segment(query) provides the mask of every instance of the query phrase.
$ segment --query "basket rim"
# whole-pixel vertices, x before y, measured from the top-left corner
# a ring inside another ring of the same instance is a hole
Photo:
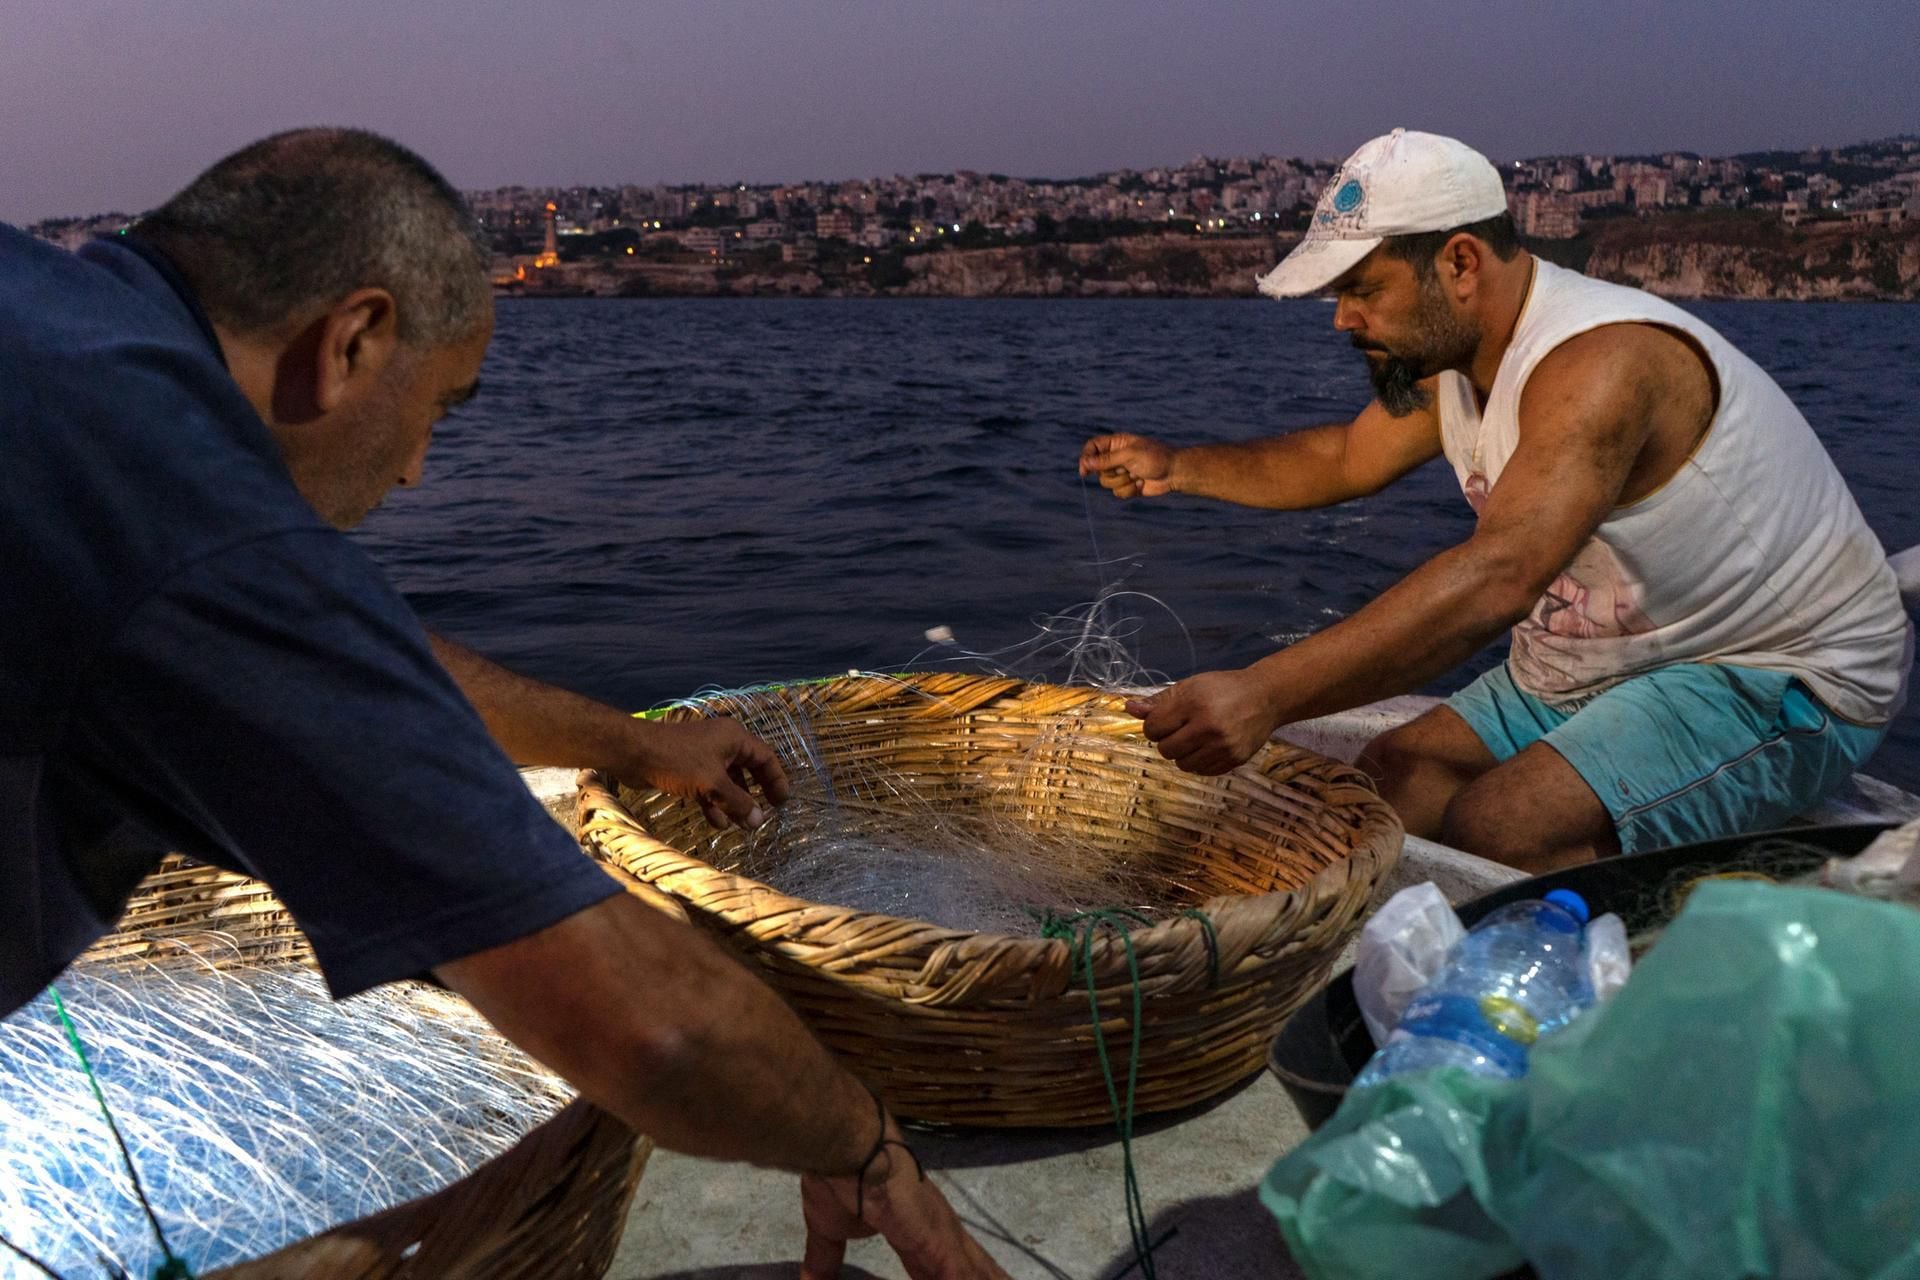
[[[658,838],[619,796],[619,784],[602,770],[581,770],[577,777],[581,808],[592,814],[580,820],[581,831],[596,823],[626,821],[653,840],[678,853],[689,865],[684,874],[704,874],[712,881],[754,897],[756,909],[726,908],[706,912],[738,923],[786,913],[841,917],[848,921],[861,919],[908,927],[956,939],[991,941],[1014,947],[1052,948],[1064,944],[1058,939],[961,929],[921,918],[846,907],[790,895],[756,878],[723,870]],[[1211,916],[1241,909],[1239,904],[1254,904],[1291,897],[1311,888],[1325,893],[1347,882],[1353,874],[1350,855],[1317,870],[1296,888],[1253,894],[1216,894],[1183,913],[1141,923],[1122,931],[1135,942],[1197,931],[1204,927],[1189,913],[1194,909]],[[665,895],[685,914],[685,900],[660,885],[663,876],[638,882]],[[621,869],[622,878],[633,874]]]
[[[453,1274],[440,1264],[474,1265],[475,1257],[508,1240],[507,1228],[542,1212],[542,1200],[579,1178],[582,1169],[596,1182],[610,1175],[620,1178],[611,1195],[620,1208],[601,1245],[610,1257],[624,1232],[626,1211],[654,1148],[652,1141],[585,1097],[576,1097],[553,1115],[525,1132],[512,1146],[444,1186],[315,1233],[257,1257],[226,1265],[206,1274],[205,1280],[272,1280],[281,1276],[376,1277],[412,1275],[415,1256],[431,1254],[437,1273]],[[346,1254],[364,1258],[367,1270],[335,1271]],[[569,1178],[553,1179],[554,1165],[570,1165]],[[621,1174],[612,1174],[615,1164],[625,1165]]]
[[[1065,939],[970,931],[909,917],[860,910],[794,897],[751,877],[725,871],[658,837],[620,798],[618,783],[601,771],[579,773],[575,834],[603,863],[622,865],[608,847],[639,842],[646,847],[647,874],[622,867],[698,916],[733,932],[751,929],[756,943],[829,975],[853,946],[823,948],[768,934],[766,923],[777,918],[810,933],[845,932],[857,935],[860,954],[871,956],[875,950],[928,953],[914,991],[894,993],[911,1003],[950,1004],[1020,991],[1029,997],[1063,991],[1077,961]],[[1383,879],[1398,858],[1403,826],[1361,770],[1297,745],[1274,738],[1233,774],[1250,771],[1262,777],[1304,761],[1337,783],[1354,785],[1363,813],[1344,855],[1317,869],[1297,887],[1256,894],[1217,894],[1198,905],[1213,929],[1191,915],[1178,915],[1126,930],[1095,928],[1087,959],[1097,981],[1126,981],[1129,949],[1144,980],[1149,957],[1220,951],[1213,968],[1169,970],[1173,991],[1207,987],[1252,951],[1286,945],[1284,936],[1340,898],[1357,875]],[[873,676],[854,672],[822,679],[758,686],[752,692],[872,680],[924,693],[930,683],[938,700],[964,715],[1028,690],[1056,694],[1088,714],[1108,713],[1133,736],[1140,722],[1123,711],[1125,693],[963,672]],[[991,958],[1002,962],[1003,982],[966,981],[958,993],[940,977],[956,966],[971,967]],[[657,718],[690,720],[702,714],[700,698],[675,703]],[[726,903],[695,903],[688,899],[692,890],[711,890]],[[1036,988],[1034,974],[1054,975]],[[1240,945],[1225,946],[1229,931]]]

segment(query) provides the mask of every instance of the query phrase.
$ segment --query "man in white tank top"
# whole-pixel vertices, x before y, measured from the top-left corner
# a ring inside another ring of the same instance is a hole
[[[1331,291],[1336,325],[1365,356],[1377,396],[1354,420],[1243,443],[1175,448],[1129,433],[1088,440],[1079,465],[1122,499],[1181,491],[1274,510],[1318,507],[1369,494],[1436,457],[1448,459],[1479,519],[1472,537],[1428,561],[1356,614],[1243,670],[1201,673],[1131,707],[1163,754],[1191,772],[1221,773],[1247,760],[1278,726],[1418,689],[1511,629],[1510,659],[1441,706],[1372,742],[1361,759],[1412,832],[1533,870],[1777,825],[1836,787],[1878,744],[1904,701],[1914,639],[1886,556],[1809,425],[1767,374],[1694,316],[1657,298],[1540,262],[1518,247],[1499,175],[1485,158],[1455,140],[1397,129],[1355,151],[1326,188],[1305,239],[1260,285],[1277,298]]]

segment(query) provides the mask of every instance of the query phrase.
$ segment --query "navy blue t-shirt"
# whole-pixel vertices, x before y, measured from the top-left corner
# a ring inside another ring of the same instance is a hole
[[[269,433],[225,370],[214,335],[169,263],[122,240],[98,241],[73,255],[0,224],[0,749],[0,1016],[31,999],[88,943],[109,929],[141,875],[170,847],[261,878],[277,892],[309,936],[334,992],[341,997],[529,934],[608,897],[618,889],[544,812],[433,654],[418,620],[372,562],[348,539],[322,522],[294,487]]]

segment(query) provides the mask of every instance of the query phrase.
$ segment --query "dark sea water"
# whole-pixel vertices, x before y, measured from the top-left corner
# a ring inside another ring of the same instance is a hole
[[[1036,618],[1084,605],[1114,583],[1162,601],[1124,600],[1141,627],[1129,643],[1145,667],[1173,676],[1250,660],[1351,613],[1426,557],[1471,533],[1471,515],[1445,462],[1437,460],[1380,495],[1318,512],[1265,513],[1177,497],[1121,504],[1076,476],[1075,457],[1088,434],[1130,429],[1179,443],[1248,437],[1350,416],[1369,394],[1360,357],[1330,327],[1331,307],[1310,301],[511,300],[502,303],[482,394],[438,431],[422,489],[396,493],[359,534],[432,626],[514,667],[631,708],[702,689],[867,669],[939,667],[955,650],[928,644],[929,628],[950,627],[959,648],[985,653],[1034,640]],[[1920,306],[1717,302],[1692,308],[1768,369],[1808,414],[1889,551],[1920,543]],[[1920,709],[1907,711],[1868,771],[1920,791]],[[1505,639],[1429,692],[1449,692],[1502,656]],[[1022,674],[1065,674],[1040,654]]]

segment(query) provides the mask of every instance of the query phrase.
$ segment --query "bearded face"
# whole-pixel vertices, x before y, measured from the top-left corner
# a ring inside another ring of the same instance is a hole
[[[1449,306],[1436,272],[1430,268],[1414,271],[1419,294],[1405,335],[1386,341],[1353,335],[1352,344],[1366,355],[1369,376],[1379,401],[1391,416],[1402,417],[1428,406],[1432,397],[1420,383],[1444,370],[1466,364],[1478,346],[1480,335],[1472,324]]]

